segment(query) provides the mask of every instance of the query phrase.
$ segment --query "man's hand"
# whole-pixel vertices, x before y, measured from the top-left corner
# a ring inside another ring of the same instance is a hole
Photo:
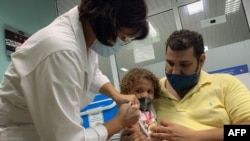
[[[123,133],[122,133],[120,141],[152,141],[150,137],[146,136],[143,132],[136,130],[138,129],[132,128],[128,128],[124,129]]]
[[[194,135],[195,135],[195,131],[188,128],[171,122],[166,120],[164,120],[160,122],[158,126],[152,128],[153,132],[151,135],[152,138],[157,138],[164,141],[195,141],[196,139]]]

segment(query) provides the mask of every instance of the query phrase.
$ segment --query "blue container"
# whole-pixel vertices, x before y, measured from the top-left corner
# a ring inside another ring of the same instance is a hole
[[[97,94],[94,98],[92,102],[80,111],[81,113],[81,117],[83,120],[83,126],[86,128],[94,126],[100,124],[102,124],[108,121],[114,117],[118,111],[118,108],[115,102],[110,98],[102,94]]]

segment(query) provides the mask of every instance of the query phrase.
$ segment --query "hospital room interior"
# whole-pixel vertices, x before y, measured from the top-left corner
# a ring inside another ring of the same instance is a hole
[[[209,73],[228,73],[235,76],[250,90],[250,1],[248,0],[146,0],[148,10],[147,17],[149,25],[149,33],[147,37],[140,41],[133,41],[129,44],[125,45],[118,53],[109,57],[98,56],[99,60],[99,69],[105,74],[116,89],[120,90],[120,81],[126,74],[130,70],[136,67],[140,67],[148,69],[154,73],[159,79],[165,76],[165,60],[166,50],[165,46],[166,40],[174,31],[182,29],[189,29],[201,33],[204,40],[206,59],[202,69]],[[80,3],[80,0],[26,0],[22,1],[16,0],[1,0],[0,7],[0,82],[3,78],[4,73],[9,65],[11,60],[10,55],[16,51],[8,48],[7,38],[12,38],[7,36],[6,32],[12,32],[25,39],[17,42],[21,44],[38,30],[46,26],[56,18]],[[107,97],[103,97],[102,93],[96,93],[97,97],[88,106],[81,110],[81,115],[84,122],[83,126],[88,127],[93,126],[98,122],[105,122],[111,119],[118,110],[116,103],[111,99]],[[98,109],[103,112],[102,121],[96,121],[96,117],[90,115]],[[120,135],[114,135],[111,139],[116,140]]]

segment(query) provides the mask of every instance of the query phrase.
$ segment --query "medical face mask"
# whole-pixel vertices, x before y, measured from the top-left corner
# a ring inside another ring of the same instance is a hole
[[[146,111],[150,110],[150,106],[151,106],[153,100],[148,98],[141,98],[139,99],[138,99],[140,103],[140,110],[142,111]]]
[[[94,40],[96,41],[92,44],[91,49],[93,50],[100,55],[104,57],[108,57],[116,53],[122,48],[123,42],[122,40],[117,37],[117,39],[113,46],[108,46],[103,44],[97,40]]]
[[[196,71],[195,73],[190,75],[176,74],[170,74],[166,73],[166,76],[169,82],[175,91],[178,92],[184,90],[185,90],[194,86],[198,81],[198,75]]]

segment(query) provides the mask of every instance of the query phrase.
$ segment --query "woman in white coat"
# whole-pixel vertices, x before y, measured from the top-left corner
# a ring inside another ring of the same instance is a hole
[[[106,76],[102,74],[98,67],[98,54],[104,56],[109,56],[117,52],[123,45],[128,43],[132,40],[138,40],[143,39],[148,35],[147,10],[144,0],[82,0],[80,5],[73,8],[53,21],[50,25],[40,30],[33,35],[20,47],[11,56],[12,60],[4,75],[3,81],[0,86],[0,141],[105,141],[120,130],[137,122],[139,117],[139,108],[138,101],[134,95],[121,95],[111,84]],[[82,125],[82,121],[79,110],[91,102],[91,96],[87,94],[91,91],[97,93],[102,93],[114,99],[120,106],[118,113],[114,118],[105,124],[85,129]],[[135,105],[123,104],[131,100]]]

